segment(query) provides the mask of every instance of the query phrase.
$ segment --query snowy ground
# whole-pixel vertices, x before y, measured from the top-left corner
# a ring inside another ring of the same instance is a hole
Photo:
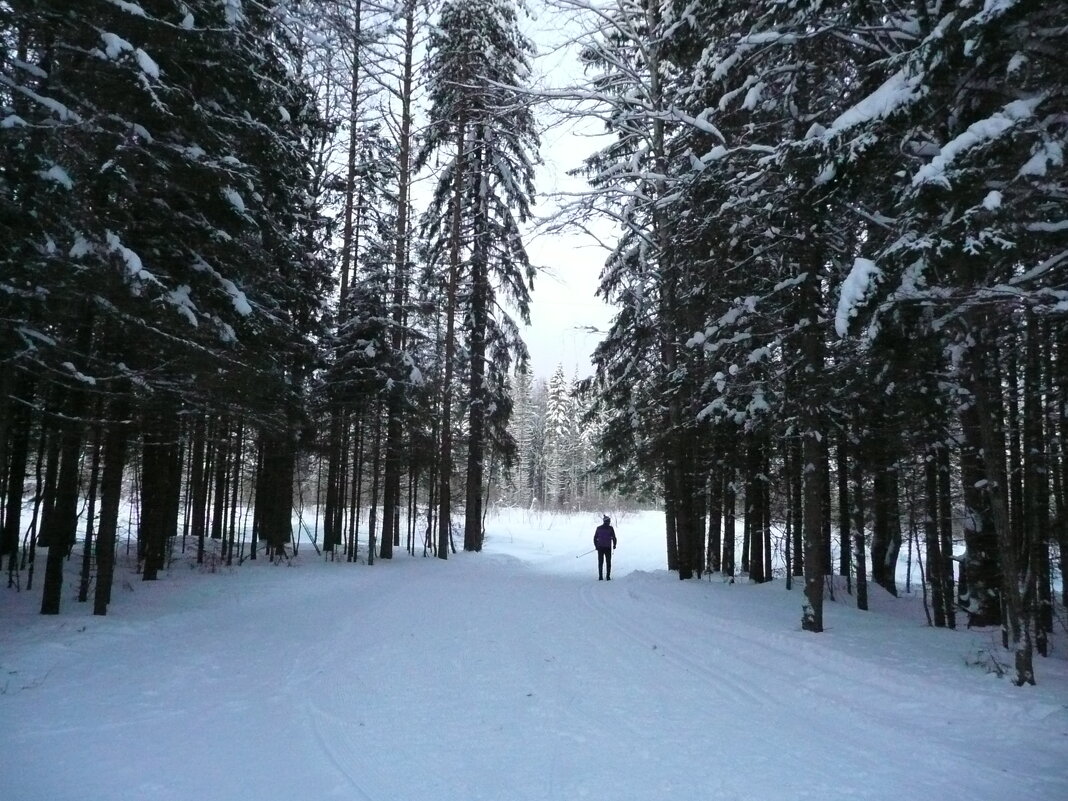
[[[872,613],[857,612],[847,596],[827,609],[828,632],[817,636],[800,632],[800,591],[786,592],[782,580],[765,585],[681,582],[663,570],[662,519],[656,514],[621,516],[613,582],[596,582],[594,556],[575,557],[588,548],[596,520],[512,513],[489,519],[486,551],[442,561],[404,555],[372,567],[323,561],[308,547],[290,567],[257,562],[210,574],[177,563],[158,583],[142,583],[126,569],[118,572],[112,610],[105,619],[67,599],[61,617],[38,616],[39,593],[0,592],[0,798],[22,801],[212,800],[537,801],[600,799],[607,801],[771,801],[775,799],[908,799],[1065,801],[1068,797],[1068,645],[1060,634],[1057,656],[1037,661],[1039,687],[1021,689],[987,671],[990,650],[1003,662],[991,632],[938,631],[925,627],[918,599],[875,595]]]

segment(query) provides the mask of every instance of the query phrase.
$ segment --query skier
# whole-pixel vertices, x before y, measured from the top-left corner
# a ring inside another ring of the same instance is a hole
[[[612,550],[617,546],[617,539],[609,517],[605,515],[602,523],[595,531],[593,542],[598,554],[598,580],[611,580],[611,570]]]

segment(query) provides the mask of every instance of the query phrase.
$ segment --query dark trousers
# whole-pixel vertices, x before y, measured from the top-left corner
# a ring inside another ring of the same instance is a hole
[[[607,568],[607,578],[610,579],[611,575],[612,546],[597,548],[598,558],[598,574],[601,579],[604,575],[604,569]]]

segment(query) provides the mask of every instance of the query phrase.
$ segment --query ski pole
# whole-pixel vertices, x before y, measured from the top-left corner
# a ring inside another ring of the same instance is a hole
[[[592,553],[598,549],[595,548],[590,550],[576,556],[576,558],[581,558],[581,557]]]

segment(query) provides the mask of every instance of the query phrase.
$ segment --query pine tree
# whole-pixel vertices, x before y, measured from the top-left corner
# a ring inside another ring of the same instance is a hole
[[[498,291],[508,298],[526,321],[533,271],[522,243],[519,225],[529,217],[537,143],[532,111],[518,89],[529,74],[530,42],[519,32],[516,8],[509,0],[459,0],[445,4],[427,47],[432,122],[414,163],[424,166],[432,154],[448,154],[425,228],[443,258],[448,251],[444,363],[439,538],[444,545],[450,525],[452,460],[451,400],[456,318],[462,310],[469,358],[467,377],[468,437],[464,549],[482,549],[482,491],[490,407],[503,408],[487,393],[490,385],[502,385],[509,366],[508,354],[524,360],[525,352],[511,322],[493,318]],[[486,359],[493,342],[506,361]]]

